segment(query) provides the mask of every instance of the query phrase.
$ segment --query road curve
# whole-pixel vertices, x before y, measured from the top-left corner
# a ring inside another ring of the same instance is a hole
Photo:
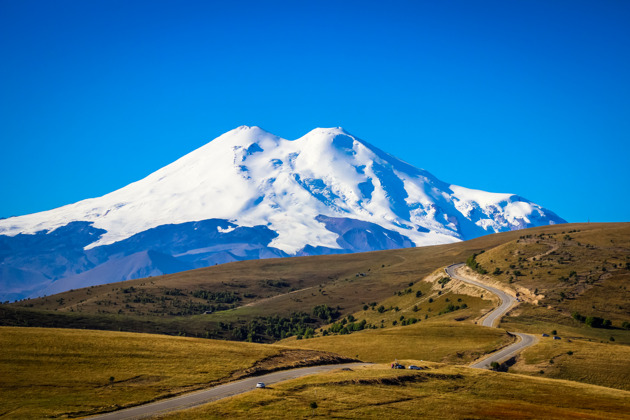
[[[488,357],[470,365],[471,368],[490,369],[492,362],[500,363],[509,359],[524,349],[536,343],[537,339],[532,335],[523,333],[511,332],[511,334],[518,336],[521,340],[492,354]]]
[[[501,317],[505,315],[516,302],[515,298],[501,290],[491,286],[486,285],[480,282],[460,276],[454,272],[465,264],[459,263],[445,268],[446,274],[453,278],[482,288],[498,296],[500,301],[500,305],[485,316],[482,320],[481,325],[489,327],[494,327]],[[500,363],[512,357],[524,349],[536,343],[537,339],[534,335],[516,332],[509,332],[514,335],[520,338],[518,342],[506,347],[469,366],[474,368],[489,369],[492,362],[496,362]]]
[[[120,420],[141,419],[172,411],[183,410],[255,389],[256,383],[263,382],[268,386],[283,381],[313,374],[345,368],[355,368],[368,365],[370,363],[350,363],[346,364],[325,365],[280,371],[216,386],[205,390],[190,393],[176,397],[92,417],[90,419],[107,420]],[[255,392],[265,392],[265,389],[259,389]]]
[[[509,311],[510,308],[516,303],[516,299],[508,294],[501,290],[467,278],[457,275],[455,270],[463,266],[463,262],[458,264],[453,264],[445,269],[446,273],[452,278],[480,287],[498,296],[500,300],[500,305],[484,317],[481,325],[490,327],[494,327],[498,320]]]

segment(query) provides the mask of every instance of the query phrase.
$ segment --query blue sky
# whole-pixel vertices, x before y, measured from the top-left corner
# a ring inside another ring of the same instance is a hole
[[[138,1],[0,0],[0,216],[20,215],[45,210],[110,192],[141,178],[238,125],[257,125],[284,138],[296,139],[315,127],[341,126],[357,136],[447,182],[488,191],[516,193],[550,209],[571,222],[630,221],[630,2],[626,1],[370,1]]]

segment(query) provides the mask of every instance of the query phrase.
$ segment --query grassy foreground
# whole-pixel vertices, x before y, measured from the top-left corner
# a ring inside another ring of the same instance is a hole
[[[83,330],[5,327],[0,327],[0,418],[18,418],[77,417],[128,406],[195,389],[240,376],[260,367],[273,370],[280,363],[292,364],[292,359],[320,358],[325,356],[304,352],[291,355],[291,350],[280,346],[131,333]]]
[[[372,330],[366,330],[347,335],[336,335],[299,340],[292,338],[281,341],[282,344],[300,348],[327,351],[362,360],[380,363],[391,362],[395,359],[412,359],[459,364],[467,364],[484,354],[491,352],[514,341],[503,330],[483,327],[471,324],[451,322],[440,320],[429,320],[406,326]]]
[[[583,339],[563,340],[558,341],[547,338],[542,338],[537,345],[525,350],[516,365],[510,368],[511,372],[528,374],[558,379],[563,379],[622,389],[630,392],[630,346],[595,342],[591,342]]]
[[[267,389],[257,390],[164,417],[170,419],[257,418],[399,418],[468,419],[507,418],[530,419],[630,419],[630,392],[570,382],[457,367],[429,364],[430,369],[423,371],[402,371],[389,369],[385,364],[351,371],[340,371],[283,382]]]

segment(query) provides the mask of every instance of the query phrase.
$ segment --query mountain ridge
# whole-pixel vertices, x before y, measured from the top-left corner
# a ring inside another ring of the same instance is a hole
[[[47,271],[45,275],[51,282],[89,270],[118,256],[122,258],[143,250],[152,250],[172,255],[187,254],[187,263],[195,267],[241,259],[361,251],[448,243],[472,238],[488,233],[566,222],[552,212],[514,194],[490,193],[445,183],[423,169],[416,168],[340,128],[316,128],[296,140],[285,140],[258,127],[241,126],[224,134],[142,179],[103,196],[84,200],[55,209],[0,221],[0,244],[8,250],[0,251],[0,264],[6,267],[0,273],[7,273],[15,269],[41,272],[42,268],[23,259],[19,261],[11,250],[27,236],[35,236],[41,240],[74,223],[86,223],[91,233],[74,246],[65,271],[61,274]],[[132,244],[131,238],[164,226],[172,226],[171,240],[179,235],[200,248],[180,249],[174,245],[156,249],[145,237],[142,250],[132,246],[116,255],[109,252],[119,244]],[[212,220],[216,221],[212,235],[206,230],[204,236],[194,230]],[[0,284],[14,282],[9,274],[3,275]],[[244,236],[238,239],[229,233],[238,229]],[[202,223],[191,231],[191,223]],[[254,239],[265,232],[264,240]],[[217,242],[225,244],[219,252]],[[220,259],[211,254],[222,252]]]

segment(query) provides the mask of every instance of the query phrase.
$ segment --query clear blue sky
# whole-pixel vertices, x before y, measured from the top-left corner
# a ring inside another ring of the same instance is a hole
[[[145,176],[238,125],[257,125],[284,138],[294,139],[319,126],[339,126],[447,182],[488,191],[516,193],[550,209],[571,222],[630,221],[630,1],[528,0],[516,1],[260,1],[0,0],[0,216],[20,215],[45,210],[110,192]]]

